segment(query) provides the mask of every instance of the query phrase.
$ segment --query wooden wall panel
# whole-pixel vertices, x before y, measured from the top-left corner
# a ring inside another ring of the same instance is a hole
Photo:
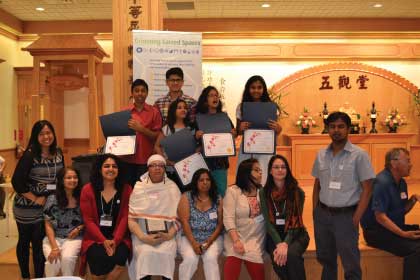
[[[63,151],[65,159],[65,163],[67,167],[68,166],[72,164],[72,157],[74,157],[80,155],[87,154],[89,150],[89,139],[64,139],[64,147]]]

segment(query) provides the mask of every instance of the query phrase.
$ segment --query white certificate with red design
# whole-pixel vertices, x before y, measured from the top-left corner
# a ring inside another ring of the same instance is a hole
[[[244,131],[243,140],[243,152],[249,154],[274,154],[276,146],[275,141],[275,134],[274,130],[250,129]]]
[[[131,155],[135,153],[136,149],[136,138],[135,134],[130,136],[111,136],[107,137],[107,139],[105,149],[105,153],[109,153],[120,156],[121,155]]]
[[[231,133],[205,133],[202,138],[205,157],[210,157],[231,156],[235,156],[235,149],[233,137]]]
[[[193,174],[199,169],[202,168],[208,169],[208,167],[204,160],[203,156],[199,153],[196,153],[176,163],[175,164],[174,166],[179,178],[184,186],[188,185],[191,182]]]

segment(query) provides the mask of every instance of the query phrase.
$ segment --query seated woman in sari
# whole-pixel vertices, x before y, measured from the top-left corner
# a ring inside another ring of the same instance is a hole
[[[129,267],[129,271],[130,279],[151,279],[152,275],[162,276],[163,279],[172,279],[174,274],[175,266],[176,246],[175,236],[178,228],[175,223],[177,214],[177,207],[181,194],[176,184],[165,176],[165,160],[161,155],[155,154],[150,157],[147,162],[148,172],[141,177],[141,181],[137,182],[131,195],[129,203],[129,218],[128,220],[129,228],[132,234],[133,250],[133,258]]]

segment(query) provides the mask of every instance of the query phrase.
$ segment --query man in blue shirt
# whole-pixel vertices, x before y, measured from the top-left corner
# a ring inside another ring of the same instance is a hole
[[[420,202],[420,194],[414,194],[408,199],[407,185],[403,177],[409,176],[412,165],[410,161],[409,152],[403,148],[393,148],[385,155],[385,169],[378,174],[373,184],[374,188],[372,197],[367,210],[363,216],[361,221],[364,237],[368,245],[374,247],[387,251],[398,256],[404,257],[404,280],[420,279],[420,231],[418,225],[405,225],[405,215],[412,209],[416,202]]]

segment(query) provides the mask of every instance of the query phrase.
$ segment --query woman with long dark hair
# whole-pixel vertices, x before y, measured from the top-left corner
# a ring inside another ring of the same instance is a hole
[[[246,83],[243,91],[241,103],[237,105],[236,112],[237,123],[236,126],[238,135],[243,135],[244,130],[251,128],[251,123],[243,121],[243,106],[244,102],[272,102],[271,98],[270,98],[265,80],[260,75],[254,75],[249,78]],[[237,160],[238,165],[244,160],[250,158],[255,158],[260,162],[263,174],[261,183],[264,184],[266,180],[267,176],[267,165],[271,155],[261,154],[244,154],[241,146],[239,150],[238,161]],[[275,131],[276,137],[279,135],[282,129],[277,119],[273,120],[269,120],[267,124],[269,128]]]
[[[264,279],[264,266],[263,261],[264,245],[264,241],[266,233],[264,219],[261,213],[259,195],[261,184],[262,171],[258,160],[252,158],[244,161],[239,164],[235,185],[228,187],[224,200],[223,209],[223,219],[226,232],[224,238],[224,246],[226,258],[224,269],[224,280],[238,280],[242,262],[244,262],[252,280],[260,280]]]
[[[198,100],[196,107],[197,115],[197,119],[200,114],[206,114],[211,115],[219,113],[226,114],[225,112],[222,112],[222,104],[221,97],[217,89],[213,86],[208,86],[204,88]],[[229,161],[227,156],[222,156],[218,157],[212,157],[204,158],[216,183],[218,192],[223,198],[226,192],[227,184],[227,171],[229,167]],[[228,116],[231,128],[231,133],[234,139],[236,136],[236,131],[233,125]],[[196,139],[201,139],[204,133],[202,130],[197,130],[195,136],[196,134]]]
[[[184,280],[191,279],[196,270],[200,256],[202,257],[205,277],[208,280],[220,279],[220,275],[218,262],[218,258],[223,249],[223,239],[220,234],[223,229],[223,204],[221,196],[218,195],[216,184],[208,169],[198,169],[193,176],[191,184],[191,191],[184,193],[182,196],[178,206],[178,216],[181,222],[183,229],[183,234],[178,244],[179,251],[182,256],[183,260],[179,267],[179,279]]]
[[[49,196],[44,207],[45,226],[46,234],[43,243],[43,249],[46,260],[45,267],[45,273],[46,277],[52,277],[56,276],[60,273],[64,276],[70,276],[74,275],[74,270],[81,247],[82,238],[81,234],[83,226],[79,203],[81,187],[79,179],[79,173],[72,167],[65,167],[58,172],[57,177],[57,188],[55,194]]]
[[[275,155],[270,159],[268,167],[268,177],[263,191],[260,192],[260,196],[261,206],[267,229],[267,237],[266,248],[271,257],[274,270],[280,279],[289,280],[305,280],[305,273],[303,255],[309,243],[309,236],[303,223],[302,216],[305,195],[302,189],[298,186],[298,182],[293,176],[286,158],[281,155]]]
[[[176,133],[184,129],[192,130],[191,125],[189,122],[188,110],[188,106],[185,100],[181,99],[177,99],[171,103],[168,110],[168,115],[166,120],[167,124],[163,127],[156,140],[154,148],[155,152],[165,157],[166,159],[166,171],[168,178],[169,178],[176,183],[181,192],[187,191],[186,190],[175,171],[174,165],[175,163],[167,159],[164,149],[161,145],[161,141],[166,137]]]
[[[104,279],[111,280],[118,279],[124,268],[131,251],[131,242],[128,229],[128,204],[131,191],[131,186],[127,184],[123,184],[123,180],[120,168],[121,164],[118,157],[112,154],[98,155],[96,162],[91,171],[91,181],[83,187],[81,194],[80,206],[85,227],[81,251],[82,259],[80,269],[80,274],[84,276],[85,272],[86,261],[89,265],[90,271],[93,279]]]
[[[56,188],[56,182],[57,172],[64,167],[64,160],[62,152],[57,146],[57,141],[54,129],[51,123],[46,120],[40,120],[33,125],[31,135],[26,150],[17,165],[12,180],[12,184],[16,194],[14,201],[13,212],[16,220],[19,236],[16,248],[16,253],[19,264],[22,279],[30,279],[29,266],[29,256],[30,244],[32,244],[32,252],[36,279],[44,276],[44,259],[42,247],[42,242],[45,235],[45,230],[43,212],[43,207],[49,194],[51,194]]]

